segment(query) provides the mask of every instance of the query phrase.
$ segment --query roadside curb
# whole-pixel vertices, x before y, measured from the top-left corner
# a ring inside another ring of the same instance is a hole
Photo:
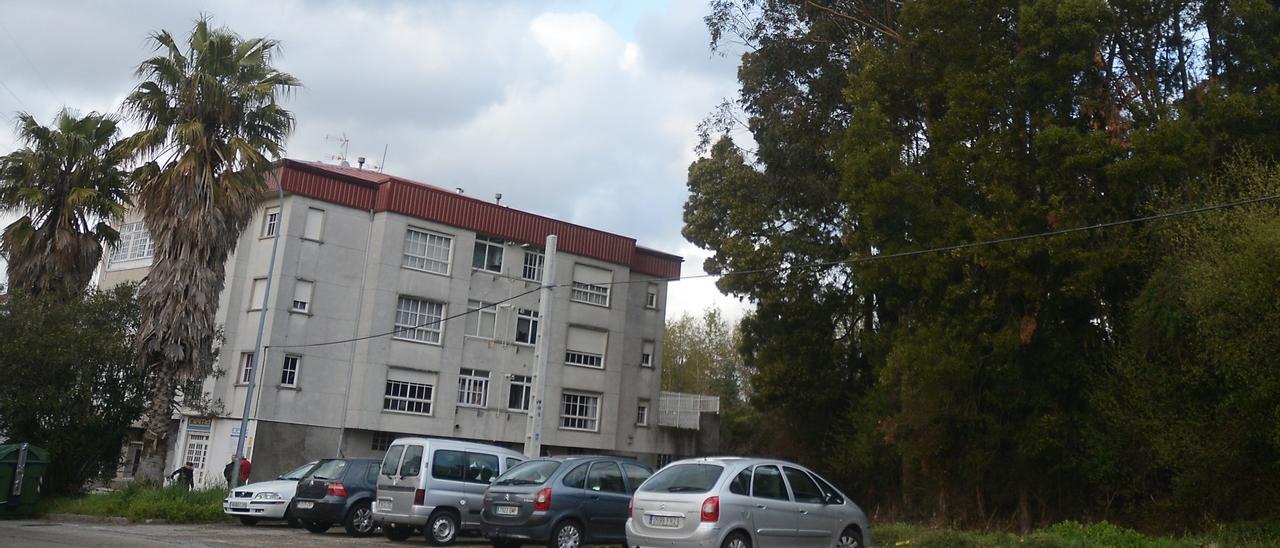
[[[102,516],[82,514],[66,513],[48,513],[39,517],[46,521],[78,522],[81,523],[106,523],[118,525],[139,524],[165,525],[172,523],[168,520],[162,519],[146,519],[139,522],[131,522],[126,517],[112,516]]]

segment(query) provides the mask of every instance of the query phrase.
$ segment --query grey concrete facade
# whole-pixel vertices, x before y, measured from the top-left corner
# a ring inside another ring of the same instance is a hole
[[[271,477],[307,460],[338,455],[377,456],[376,439],[396,434],[457,438],[501,444],[519,449],[526,436],[527,412],[508,406],[518,376],[532,376],[536,347],[517,340],[518,311],[539,309],[538,282],[524,279],[525,254],[541,247],[527,243],[503,242],[500,272],[472,267],[476,232],[391,212],[371,212],[289,193],[281,204],[273,197],[262,204],[227,264],[227,278],[216,318],[226,335],[215,374],[204,382],[205,393],[223,405],[210,421],[182,419],[170,465],[198,456],[198,476],[206,484],[221,481],[221,469],[232,456],[247,390],[241,364],[253,347],[259,316],[266,314],[265,359],[259,361],[246,453],[254,464],[253,480]],[[543,442],[549,451],[562,450],[632,455],[648,461],[690,453],[698,433],[657,426],[666,282],[623,265],[563,252],[557,254],[557,276],[550,322],[540,321],[539,336],[548,338],[548,363]],[[471,302],[499,303],[473,327],[465,315],[442,322],[438,341],[424,342],[394,334],[401,297],[442,304],[445,319],[467,311]],[[447,268],[442,274],[413,267],[406,258],[406,236],[411,229],[450,239]],[[389,382],[430,387],[429,412],[388,409]],[[572,298],[575,271],[609,274],[607,307]],[[100,286],[143,279],[149,260],[113,261],[109,255],[100,271]],[[565,363],[570,336],[594,340],[604,339],[601,368]],[[256,302],[268,269],[272,238],[267,236],[268,212],[281,208],[284,216],[275,220],[281,240],[267,308]],[[562,394],[596,398],[595,420],[562,422]],[[487,384],[468,381],[466,395],[459,377],[465,369],[489,374]],[[639,405],[648,405],[648,418],[641,424]],[[291,380],[285,370],[286,362],[295,369]]]

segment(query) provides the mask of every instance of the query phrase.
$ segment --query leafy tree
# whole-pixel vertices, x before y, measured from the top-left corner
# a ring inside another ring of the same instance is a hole
[[[44,478],[45,488],[54,493],[78,492],[89,480],[115,471],[124,435],[146,406],[150,391],[147,375],[133,365],[132,343],[140,320],[135,286],[122,285],[105,292],[93,291],[67,299],[63,294],[31,295],[19,292],[0,304],[0,368],[0,431],[11,440],[27,442],[50,449],[52,463]]]
[[[1088,394],[1116,349],[1120,310],[1138,293],[1158,252],[1141,247],[1142,229],[1133,227],[880,261],[877,256],[1048,231],[1140,216],[1153,207],[1202,203],[1193,191],[1244,142],[1268,158],[1279,152],[1278,10],[1267,2],[1106,2],[1095,0],[1005,2],[717,0],[708,19],[715,48],[730,39],[745,44],[737,105],[756,147],[747,151],[725,136],[690,167],[684,235],[711,252],[707,272],[754,272],[723,277],[720,289],[756,301],[757,311],[743,321],[745,360],[758,371],[752,382],[757,409],[776,411],[799,440],[805,459],[834,471],[847,486],[876,495],[876,502],[945,521],[985,521],[1015,512],[1023,526],[1098,504],[1090,469],[1100,464],[1079,450],[1094,435]]]
[[[296,78],[272,66],[280,44],[265,38],[242,39],[227,28],[211,28],[208,18],[198,18],[184,47],[167,30],[150,36],[160,54],[143,61],[136,73],[143,80],[125,100],[125,108],[144,128],[126,141],[131,151],[146,162],[136,172],[137,198],[156,245],[153,264],[140,293],[142,316],[137,345],[137,365],[156,374],[156,394],[146,416],[143,475],[158,477],[162,473],[163,451],[160,442],[167,434],[179,384],[205,375],[211,366],[211,348],[216,334],[215,311],[225,280],[224,264],[263,196],[265,179],[295,123],[292,114],[277,102],[300,84]]]
[[[8,263],[9,281],[13,289],[30,293],[63,292],[69,295],[77,294],[87,286],[101,258],[103,245],[117,242],[118,234],[107,222],[120,217],[128,200],[126,172],[121,168],[128,157],[119,146],[117,122],[109,116],[93,113],[80,117],[64,108],[55,118],[51,126],[42,126],[29,114],[18,114],[16,132],[24,147],[0,158],[0,209],[22,212],[23,216],[6,226],[0,239],[0,249]]]
[[[675,319],[668,320],[664,333],[664,362],[661,369],[663,390],[720,396],[722,405],[734,406],[743,403],[747,381],[747,373],[744,369],[741,358],[736,349],[739,343],[738,331],[725,320],[721,311],[716,308],[707,308],[699,318],[686,313]]]

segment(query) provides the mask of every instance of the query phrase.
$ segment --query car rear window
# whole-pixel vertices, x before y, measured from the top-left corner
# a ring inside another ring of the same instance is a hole
[[[390,447],[388,451],[384,457],[381,469],[381,474],[387,476],[391,476],[396,474],[398,465],[405,446],[398,445]]]
[[[494,485],[542,485],[560,468],[560,462],[548,460],[536,460],[522,463],[504,473],[495,481]]]
[[[724,470],[722,466],[710,464],[680,464],[667,467],[657,473],[646,481],[640,490],[648,492],[666,492],[701,493],[709,491],[717,482]]]
[[[316,463],[310,462],[280,477],[285,480],[298,480],[304,477],[308,471],[315,467]]]
[[[347,467],[347,462],[344,460],[329,460],[321,464],[310,476],[315,479],[330,480],[341,479]]]
[[[399,475],[403,477],[415,477],[419,475],[422,467],[422,458],[424,450],[423,446],[419,445],[406,446],[399,470]]]

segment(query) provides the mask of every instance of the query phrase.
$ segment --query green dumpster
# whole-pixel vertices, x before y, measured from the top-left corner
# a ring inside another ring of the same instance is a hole
[[[48,451],[26,443],[0,445],[0,516],[16,516],[33,514],[39,495],[42,477],[50,461]]]

